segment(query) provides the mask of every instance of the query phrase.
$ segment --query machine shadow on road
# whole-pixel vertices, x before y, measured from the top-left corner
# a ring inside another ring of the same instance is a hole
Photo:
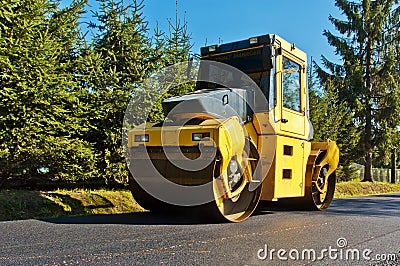
[[[200,213],[196,214],[185,214],[187,215],[173,213],[169,214],[146,212],[136,212],[138,213],[114,214],[104,214],[81,216],[74,216],[55,218],[51,218],[41,219],[41,221],[57,224],[120,224],[143,225],[185,225],[208,224],[213,224],[230,223],[227,221],[216,221],[209,217],[202,216]],[[256,216],[272,214],[273,213],[265,210],[257,210],[252,216]]]
[[[71,216],[67,217],[55,218],[41,219],[41,221],[58,224],[120,224],[143,225],[183,225],[202,224],[206,224],[215,223],[211,219],[207,219],[201,218],[196,215],[192,216],[188,215],[164,214],[148,212],[139,212],[135,213],[115,214],[104,214],[81,216]]]
[[[206,217],[200,213],[183,215],[174,213],[164,214],[148,212],[136,212],[138,213],[114,214],[94,215],[41,219],[41,221],[57,224],[120,224],[143,225],[184,225],[211,224],[222,223],[215,221],[208,217]],[[317,214],[355,216],[391,217],[400,217],[400,194],[389,194],[369,197],[358,197],[342,199],[334,199],[330,207],[326,210],[322,212],[311,212]],[[272,215],[276,213],[287,212],[296,212],[296,209],[286,207],[279,204],[261,203],[252,216],[265,216]]]

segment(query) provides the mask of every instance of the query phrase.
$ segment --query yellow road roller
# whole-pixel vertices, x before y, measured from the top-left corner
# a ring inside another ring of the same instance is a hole
[[[313,128],[309,119],[309,111],[307,81],[307,55],[294,45],[272,33],[235,42],[201,48],[201,59],[196,74],[196,89],[192,92],[166,99],[162,103],[166,121],[158,123],[145,122],[128,131],[129,166],[131,171],[130,184],[133,196],[143,208],[153,211],[179,210],[185,212],[195,212],[201,216],[234,222],[243,221],[251,215],[261,201],[288,201],[305,210],[322,210],[327,208],[333,199],[336,180],[335,172],[339,159],[339,149],[334,141],[313,142]]]

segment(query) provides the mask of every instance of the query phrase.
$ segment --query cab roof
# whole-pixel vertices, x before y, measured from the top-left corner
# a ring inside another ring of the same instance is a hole
[[[307,55],[302,50],[297,48],[294,43],[290,43],[285,40],[279,36],[275,34],[265,34],[267,35],[262,35],[238,41],[222,44],[207,46],[201,48],[201,58],[205,59],[214,55],[252,48],[253,47],[259,47],[265,45],[276,45],[277,48],[281,47],[282,48],[296,54],[300,58],[304,61],[306,61]]]

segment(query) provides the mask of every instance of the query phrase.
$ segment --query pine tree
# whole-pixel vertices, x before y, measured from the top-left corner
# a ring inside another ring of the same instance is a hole
[[[340,166],[337,173],[338,180],[343,181],[347,181],[356,177],[355,173],[352,170],[351,164],[354,163],[357,157],[357,149],[360,136],[354,125],[352,113],[345,102],[341,102],[339,98],[338,92],[332,80],[328,80],[321,84],[315,76],[317,74],[311,69],[308,70],[308,80],[310,103],[310,117],[314,130],[314,137],[313,141],[326,141],[326,139],[330,139],[335,140],[339,147],[340,151]]]
[[[329,31],[323,31],[330,45],[334,46],[337,54],[341,57],[343,65],[337,65],[322,57],[323,63],[328,72],[319,67],[318,74],[322,81],[332,79],[339,92],[340,99],[346,102],[354,116],[355,124],[362,134],[360,142],[360,148],[364,154],[365,166],[364,181],[372,181],[372,162],[375,148],[379,145],[379,130],[383,129],[382,125],[388,120],[393,119],[399,121],[397,116],[390,112],[399,109],[398,85],[393,58],[399,58],[393,51],[398,50],[399,33],[398,28],[398,0],[363,0],[355,2],[344,0],[335,0],[336,5],[347,19],[342,20],[331,17],[329,18],[341,35],[337,36]]]
[[[156,33],[161,34],[158,36],[162,36],[162,48],[163,53],[161,62],[164,67],[166,67],[188,61],[193,60],[190,53],[193,46],[191,42],[191,36],[188,30],[188,25],[185,13],[182,24],[178,14],[178,6],[176,6],[176,15],[174,23],[171,19],[168,20],[169,26],[169,33],[159,32],[156,28]],[[194,90],[196,84],[193,82],[185,83],[187,79],[186,70],[180,69],[173,72],[175,73],[169,73],[171,77],[164,77],[165,80],[169,80],[174,83],[174,86],[166,91],[154,105],[148,119],[152,122],[159,122],[164,121],[165,118],[162,107],[162,101],[168,98],[186,93]],[[188,64],[187,68],[189,68]]]
[[[73,71],[75,67],[76,54],[79,41],[78,20],[83,9],[84,1],[76,1],[66,8],[60,9],[55,2],[46,0],[17,1],[9,0],[0,2],[0,99],[1,103],[0,108],[0,180],[7,181],[18,179],[25,184],[33,178],[39,178],[38,182],[44,178],[69,180],[84,179],[90,178],[93,172],[94,160],[91,144],[81,139],[83,132],[87,131],[89,126],[86,119],[86,107],[79,101],[80,95]]]
[[[135,90],[135,85],[145,78],[158,64],[157,60],[152,55],[151,39],[148,35],[148,27],[142,12],[143,6],[142,2],[133,1],[132,5],[125,5],[123,1],[99,1],[100,9],[95,13],[94,20],[89,26],[94,29],[95,34],[92,39],[92,43],[88,44],[83,57],[85,61],[82,70],[82,83],[90,96],[88,100],[92,110],[89,118],[92,128],[86,135],[87,141],[94,143],[98,157],[97,168],[101,177],[110,185],[127,182],[128,174],[121,144],[121,133],[124,114],[129,101]]]

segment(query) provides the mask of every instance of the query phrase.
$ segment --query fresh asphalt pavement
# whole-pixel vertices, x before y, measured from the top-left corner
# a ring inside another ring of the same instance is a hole
[[[39,220],[10,221],[0,222],[0,265],[116,265],[299,265],[400,265],[400,193],[369,197],[364,197],[345,199],[335,199],[328,210],[320,212],[311,212],[284,210],[274,206],[265,206],[261,208],[247,220],[241,223],[223,223],[215,224],[188,217],[174,217],[162,216],[150,213],[136,213],[116,215],[99,215]]]

